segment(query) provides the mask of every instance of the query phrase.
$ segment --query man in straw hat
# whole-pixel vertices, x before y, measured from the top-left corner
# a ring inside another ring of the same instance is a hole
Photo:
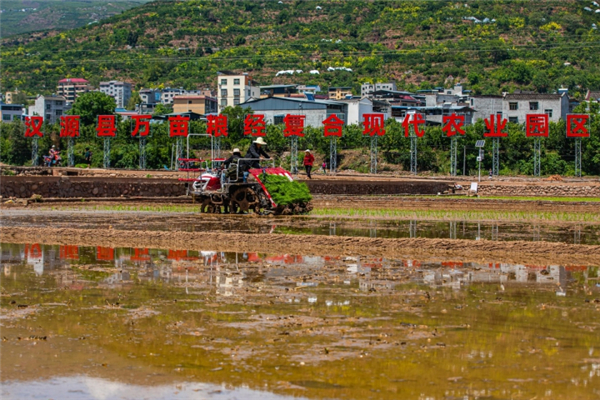
[[[253,159],[248,161],[247,160],[248,169],[253,168],[260,168],[259,160],[264,159],[270,159],[270,156],[266,153],[262,147],[263,145],[266,146],[267,144],[262,137],[258,137],[257,139],[253,141],[246,154],[245,159]]]
[[[248,170],[252,168],[260,168],[260,160],[265,159],[270,159],[270,157],[261,146],[266,146],[267,144],[262,137],[258,137],[257,139],[253,141],[246,154],[244,158],[252,160],[247,160],[243,161],[243,176],[244,182],[247,182]]]
[[[224,161],[224,169],[221,180],[223,184],[226,177],[233,181],[237,181],[238,177],[238,163],[242,156],[239,148],[234,148],[231,155],[228,159]]]

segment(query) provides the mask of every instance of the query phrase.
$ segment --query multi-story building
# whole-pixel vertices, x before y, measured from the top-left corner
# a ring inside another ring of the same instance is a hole
[[[7,122],[15,120],[22,119],[23,114],[24,110],[23,106],[19,104],[10,104],[0,103],[1,114],[2,122]]]
[[[9,91],[5,93],[5,104],[13,104],[15,96],[20,93],[19,90],[16,90],[12,92]]]
[[[503,97],[499,95],[478,95],[476,96],[470,96],[468,101],[470,105],[474,110],[473,119],[475,121],[488,118],[492,115],[502,114],[502,109]]]
[[[214,114],[218,113],[217,99],[212,97],[202,96],[183,95],[173,97],[173,112],[176,114],[191,112],[204,115],[209,114]]]
[[[364,120],[364,114],[373,113],[373,101],[370,99],[365,97],[361,98],[355,97],[356,98],[338,100],[347,104],[347,114],[348,114],[346,122],[349,125],[355,124],[360,126]]]
[[[305,94],[310,94],[315,95],[319,92],[321,91],[321,87],[318,85],[298,85],[297,88],[298,92]]]
[[[161,90],[157,89],[143,89],[138,92],[141,100],[142,105],[143,104],[156,104],[161,102]]]
[[[569,96],[564,90],[562,93],[554,94],[544,94],[515,92],[511,94],[505,94],[502,103],[502,113],[503,117],[508,119],[509,122],[516,123],[526,123],[526,114],[547,114],[550,121],[558,122],[560,120],[566,120],[566,117],[569,112]]]
[[[390,82],[386,83],[363,83],[361,86],[361,97],[367,97],[371,99],[373,98],[373,94],[377,91],[383,90],[390,91],[396,91],[397,89],[395,82]]]
[[[35,101],[34,105],[29,107],[28,116],[38,115],[44,117],[44,122],[52,124],[59,122],[60,116],[64,115],[66,111],[70,109],[70,106],[64,96],[39,96]]]
[[[174,97],[183,95],[200,96],[206,96],[211,97],[210,91],[204,90],[186,90],[182,88],[164,88],[161,93],[161,103],[165,105],[172,104]]]
[[[109,95],[115,99],[117,108],[125,108],[130,100],[132,93],[133,85],[129,83],[121,81],[116,81],[112,81],[104,82],[100,82],[100,92]]]
[[[243,103],[251,99],[258,99],[260,96],[260,85],[250,77],[247,73],[237,74],[227,71],[222,71],[217,73],[218,87],[217,97],[219,110],[221,110],[228,106],[235,106]]]
[[[57,88],[57,95],[65,97],[66,101],[72,104],[78,96],[89,91],[93,90],[93,88],[86,79],[80,78],[67,78],[59,81]]]
[[[328,89],[329,99],[339,100],[353,97],[352,91],[352,87],[331,87]]]

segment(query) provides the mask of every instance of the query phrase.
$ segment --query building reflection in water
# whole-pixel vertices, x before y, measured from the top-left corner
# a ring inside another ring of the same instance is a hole
[[[423,284],[433,288],[447,287],[457,290],[469,285],[478,283],[554,286],[558,296],[566,295],[569,281],[573,272],[581,273],[584,279],[593,278],[587,266],[526,265],[499,263],[467,263],[450,261],[434,262],[415,260],[396,260],[377,257],[338,257],[222,252],[202,250],[196,251],[174,249],[122,248],[64,246],[32,244],[17,245],[1,244],[1,257],[4,278],[16,277],[13,266],[25,263],[30,266],[36,275],[51,274],[60,287],[82,290],[86,285],[86,280],[82,278],[81,271],[100,271],[104,274],[110,273],[97,284],[109,287],[131,285],[136,281],[162,281],[191,288],[205,286],[212,288],[221,296],[243,295],[246,285],[283,285],[307,288],[332,283],[347,285],[357,281],[359,289],[366,292],[371,291],[391,290],[400,282],[407,282],[397,278],[410,272],[409,282]],[[458,226],[450,224],[450,234],[455,234]]]

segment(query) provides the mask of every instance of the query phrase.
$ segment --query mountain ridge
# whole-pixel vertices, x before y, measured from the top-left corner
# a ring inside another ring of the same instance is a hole
[[[328,86],[353,86],[357,91],[361,82],[373,80],[395,80],[399,88],[411,90],[424,89],[461,82],[478,94],[497,94],[518,89],[552,92],[563,85],[579,96],[588,88],[600,88],[599,35],[593,24],[600,24],[600,14],[582,9],[589,3],[572,0],[529,2],[517,0],[473,1],[462,3],[423,0],[411,1],[215,1],[190,0],[186,1],[153,1],[94,24],[43,38],[17,38],[3,42],[3,88],[18,87],[29,92],[52,92],[59,78],[83,77],[97,85],[100,80],[118,79],[136,83],[137,87],[181,86],[187,88],[216,87],[216,72],[220,70],[246,71],[262,83],[301,83]],[[304,70],[300,75],[274,77],[278,70]],[[329,66],[349,68],[353,71],[326,71]],[[321,75],[311,75],[306,72],[317,69]]]

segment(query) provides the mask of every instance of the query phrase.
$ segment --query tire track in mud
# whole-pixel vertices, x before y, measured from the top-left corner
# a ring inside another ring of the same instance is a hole
[[[0,241],[10,243],[27,243],[38,242],[42,244],[117,247],[156,248],[179,250],[205,250],[283,254],[344,256],[364,255],[403,259],[469,261],[482,263],[491,262],[502,262],[515,264],[560,265],[600,265],[600,246],[565,244],[561,243],[514,241],[510,242],[415,238],[400,238],[396,239],[356,237],[276,234],[255,234],[212,232],[157,231],[100,229],[47,228],[4,227],[0,229]]]

